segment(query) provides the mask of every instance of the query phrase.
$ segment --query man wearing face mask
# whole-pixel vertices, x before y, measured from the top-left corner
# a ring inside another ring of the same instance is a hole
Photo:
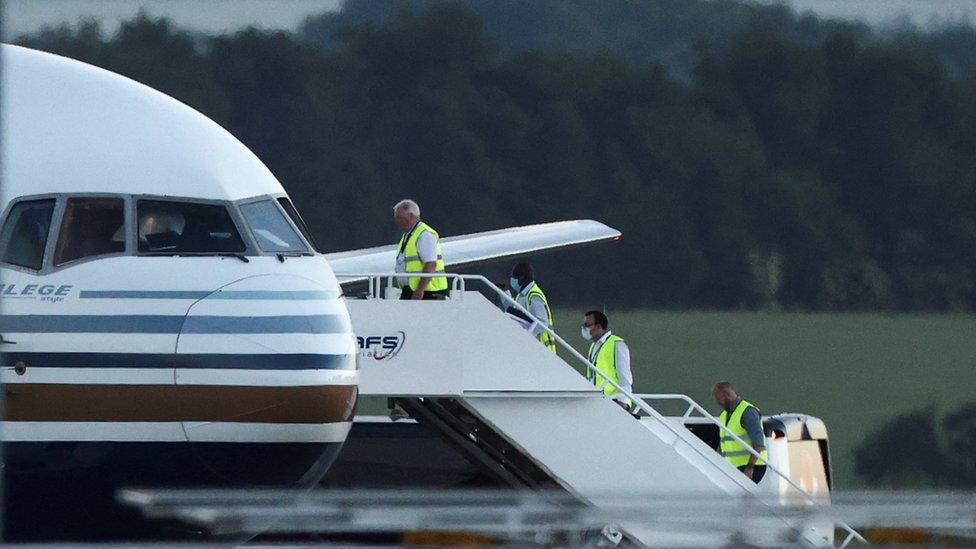
[[[588,359],[597,369],[628,392],[632,392],[633,378],[630,363],[630,349],[622,338],[613,334],[608,328],[609,324],[607,316],[600,311],[592,310],[584,314],[584,322],[581,328],[581,334],[584,339],[592,342],[589,348]],[[607,383],[605,379],[588,370],[587,377],[594,382],[597,388],[602,388],[605,396],[609,396],[624,408],[630,411],[634,403],[611,384]]]
[[[508,285],[516,293],[515,298],[517,303],[527,310],[534,318],[525,320],[529,322],[525,329],[529,329],[534,321],[539,321],[530,332],[535,337],[552,352],[556,352],[555,341],[543,327],[552,328],[553,322],[551,310],[546,297],[542,290],[534,279],[534,269],[530,263],[525,262],[514,265]],[[512,314],[522,317],[521,311],[513,308]]]

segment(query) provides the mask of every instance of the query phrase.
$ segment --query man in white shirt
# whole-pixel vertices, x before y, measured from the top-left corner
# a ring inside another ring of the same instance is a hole
[[[633,392],[633,377],[631,369],[629,348],[622,338],[613,334],[608,328],[609,324],[607,316],[599,311],[593,310],[585,313],[581,333],[582,337],[591,343],[588,354],[588,359],[597,369],[627,392]],[[605,395],[611,397],[624,408],[630,410],[633,405],[632,401],[602,377],[588,369],[587,377],[593,381],[597,388],[602,388]]]
[[[394,205],[394,220],[403,233],[397,246],[396,265],[396,272],[406,274],[398,278],[402,289],[400,299],[444,299],[448,293],[448,285],[446,277],[431,277],[407,276],[411,273],[443,273],[445,266],[438,234],[435,230],[421,220],[419,205],[412,200],[406,199]]]

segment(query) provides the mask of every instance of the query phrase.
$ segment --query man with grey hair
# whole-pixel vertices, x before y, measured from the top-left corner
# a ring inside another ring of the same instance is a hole
[[[420,219],[420,207],[414,200],[404,199],[397,203],[393,209],[395,222],[403,232],[397,248],[396,265],[396,272],[408,274],[413,273],[443,273],[445,268],[439,234]],[[448,287],[447,277],[403,276],[399,278],[401,289],[401,299],[443,299],[447,297]]]

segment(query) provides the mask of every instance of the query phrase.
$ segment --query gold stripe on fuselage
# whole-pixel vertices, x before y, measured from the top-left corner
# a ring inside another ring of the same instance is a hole
[[[155,422],[188,421],[274,423],[304,423],[315,424],[352,421],[358,388],[354,386],[254,387],[242,386],[31,384],[4,384],[6,421],[111,422]]]

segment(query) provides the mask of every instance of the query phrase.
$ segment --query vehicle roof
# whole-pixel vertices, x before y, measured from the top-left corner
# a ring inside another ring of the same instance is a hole
[[[177,100],[126,77],[75,60],[22,47],[0,44],[2,75],[0,82],[0,203],[4,208],[10,200],[23,195],[78,192],[169,195],[221,200],[235,200],[261,195],[283,193],[282,187],[267,167],[235,137],[204,115]]]

